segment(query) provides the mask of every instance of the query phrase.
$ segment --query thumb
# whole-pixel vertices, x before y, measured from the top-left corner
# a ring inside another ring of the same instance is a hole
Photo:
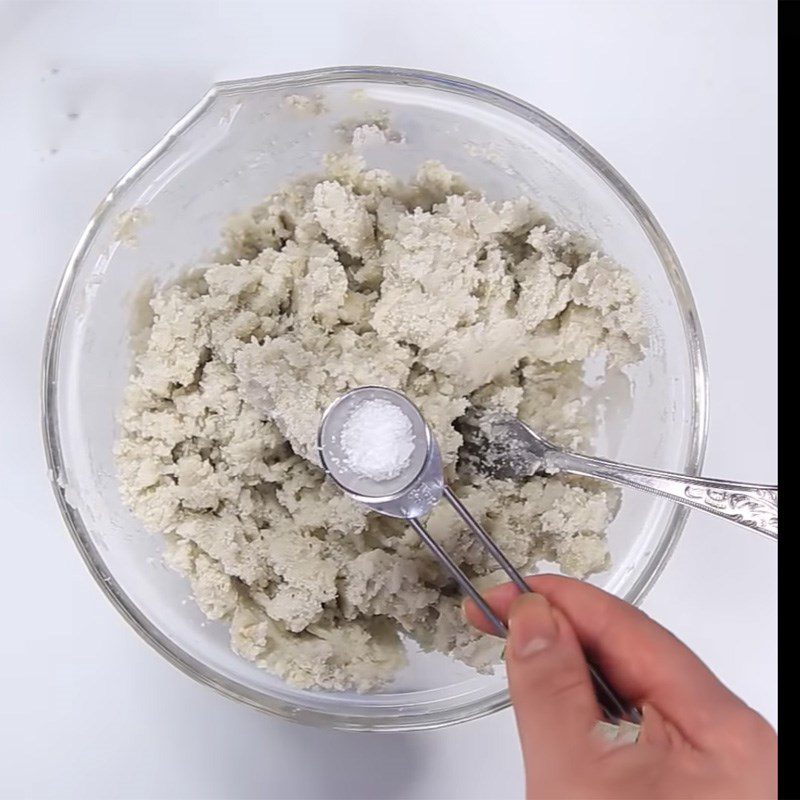
[[[541,595],[526,593],[520,595],[512,604],[509,615],[509,631],[506,660],[510,691],[518,726],[528,776],[556,762],[574,763],[577,751],[589,747],[591,730],[600,716],[587,664],[576,636],[566,618]]]

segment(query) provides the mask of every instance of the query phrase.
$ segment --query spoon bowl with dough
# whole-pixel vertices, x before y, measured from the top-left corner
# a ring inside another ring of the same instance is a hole
[[[500,479],[520,479],[537,474],[567,473],[604,480],[619,485],[638,489],[671,499],[678,503],[722,517],[774,540],[778,538],[778,486],[752,484],[685,475],[640,467],[576,453],[559,447],[538,434],[529,426],[511,415],[492,413],[481,415],[475,411],[460,424],[465,443],[462,453],[465,462],[478,472]]]

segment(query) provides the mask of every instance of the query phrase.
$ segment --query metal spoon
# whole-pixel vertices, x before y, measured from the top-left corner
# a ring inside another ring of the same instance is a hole
[[[462,420],[459,428],[465,440],[461,458],[479,472],[498,478],[518,479],[536,474],[551,474],[560,471],[599,479],[643,490],[716,515],[737,523],[777,541],[778,533],[778,486],[749,484],[676,474],[614,462],[605,459],[578,454],[559,447],[545,439],[520,420],[510,415],[474,411]]]
[[[329,477],[351,498],[379,513],[406,520],[453,578],[464,593],[474,601],[500,637],[508,635],[506,625],[494,612],[464,572],[430,534],[419,519],[444,498],[455,510],[473,534],[492,555],[520,591],[531,592],[524,579],[488,534],[445,483],[440,452],[429,428],[417,407],[403,394],[380,386],[364,386],[347,392],[332,403],[323,415],[318,432],[317,444],[320,460]],[[375,481],[351,469],[342,447],[342,431],[351,414],[362,404],[370,400],[381,400],[391,403],[402,411],[411,423],[414,448],[406,466],[400,474],[389,480]],[[621,699],[605,680],[596,667],[589,663],[589,669],[595,688],[599,704],[606,718],[613,721],[625,719],[638,724],[642,720],[638,710]]]

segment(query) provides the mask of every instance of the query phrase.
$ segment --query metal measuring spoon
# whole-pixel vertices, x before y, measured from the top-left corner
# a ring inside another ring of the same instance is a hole
[[[439,448],[419,409],[402,393],[381,386],[365,386],[348,391],[332,403],[323,414],[318,432],[317,443],[320,460],[329,477],[352,499],[379,513],[406,520],[453,578],[464,593],[472,599],[491,624],[498,636],[507,637],[507,627],[486,602],[465,573],[432,537],[419,519],[426,514],[443,498],[452,506],[471,531],[493,556],[520,591],[532,592],[524,579],[487,533],[445,483]],[[406,465],[398,475],[388,480],[375,481],[353,470],[342,447],[342,432],[348,420],[357,408],[371,400],[385,401],[400,409],[410,422],[414,447]],[[588,664],[601,707],[608,719],[617,720],[626,718],[637,723],[641,720],[638,710],[621,701],[593,664]]]
[[[439,448],[427,424],[416,406],[404,395],[388,388],[376,386],[365,386],[348,391],[331,404],[323,415],[319,429],[317,442],[320,460],[329,477],[351,498],[379,513],[408,521],[466,594],[477,604],[500,636],[506,636],[506,628],[472,584],[467,576],[433,538],[419,520],[429,512],[443,497],[463,508],[445,484]],[[350,468],[341,444],[342,431],[351,414],[361,405],[370,400],[383,400],[399,408],[411,423],[414,449],[406,467],[397,477],[383,481],[377,481],[364,477]]]

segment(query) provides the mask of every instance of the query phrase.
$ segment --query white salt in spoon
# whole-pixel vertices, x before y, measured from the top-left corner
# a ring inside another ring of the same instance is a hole
[[[471,531],[496,560],[520,591],[531,592],[521,575],[445,483],[440,452],[429,428],[417,407],[403,394],[381,386],[364,386],[346,392],[331,404],[323,414],[318,432],[317,445],[322,465],[331,479],[352,499],[381,514],[407,520],[466,595],[472,599],[501,638],[507,635],[507,627],[492,610],[464,572],[431,536],[419,519],[426,514],[443,498],[452,506]],[[641,718],[637,709],[621,700],[593,665],[589,664],[599,703],[607,718],[613,721],[626,719],[638,724]]]

